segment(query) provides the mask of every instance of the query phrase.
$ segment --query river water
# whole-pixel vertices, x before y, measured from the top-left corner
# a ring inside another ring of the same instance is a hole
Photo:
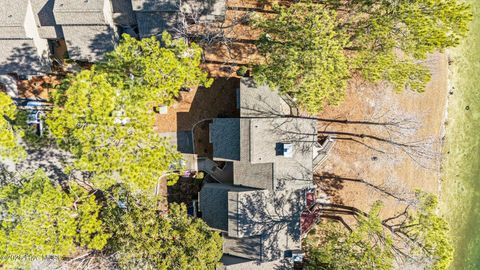
[[[454,270],[480,270],[480,264],[480,0],[469,0],[474,9],[474,20],[471,25],[469,36],[459,47],[449,51],[452,62],[450,69],[451,94],[449,99],[448,118],[446,129],[446,142],[443,150],[444,154],[441,205],[442,211],[450,223],[456,252],[454,261],[450,268]]]

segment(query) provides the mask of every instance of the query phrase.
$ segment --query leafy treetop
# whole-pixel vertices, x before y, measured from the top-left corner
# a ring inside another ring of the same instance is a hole
[[[20,131],[15,129],[13,123],[16,117],[16,107],[10,96],[0,91],[0,158],[6,158],[16,160],[23,158],[26,154],[24,150],[18,143],[19,139],[23,133]]]
[[[4,258],[8,258],[4,255],[13,255],[37,257],[48,256],[55,256],[64,257],[73,255],[77,248],[82,247],[97,250],[101,250],[106,244],[110,234],[104,233],[104,226],[98,217],[100,208],[97,204],[94,197],[72,183],[66,193],[59,185],[54,184],[42,171],[39,171],[19,186],[11,184],[2,187],[0,191],[0,211],[2,218],[0,225],[0,255]],[[12,261],[4,263],[13,263]]]
[[[107,74],[93,70],[84,70],[75,77],[66,91],[58,94],[66,96],[65,102],[57,105],[49,116],[47,122],[52,133],[63,145],[77,157],[72,168],[79,171],[91,173],[91,181],[96,188],[105,189],[117,183],[122,183],[129,187],[132,191],[151,190],[160,178],[174,161],[180,158],[179,154],[167,143],[166,139],[155,133],[153,129],[154,114],[148,107],[137,105],[136,100],[127,98],[123,95],[123,89],[117,89],[108,82]]]
[[[381,207],[381,202],[376,202],[368,214],[357,212],[356,218],[358,222],[355,226],[347,227],[339,223],[328,222],[317,229],[323,233],[321,240],[310,235],[307,239],[307,247],[309,251],[307,269],[394,269],[393,260],[404,262],[427,269],[446,270],[453,258],[453,249],[449,235],[449,227],[446,221],[436,213],[438,204],[437,197],[433,194],[417,191],[418,206],[414,209],[406,208],[404,212],[384,220],[380,219],[379,214]]]
[[[347,36],[336,28],[336,12],[324,9],[313,3],[297,3],[288,7],[276,5],[273,10],[278,14],[274,19],[259,17],[255,21],[255,26],[262,29],[264,33],[257,45],[259,52],[265,56],[265,63],[256,66],[253,70],[254,77],[260,83],[265,83],[273,88],[277,88],[281,93],[291,95],[303,108],[312,113],[319,111],[325,103],[330,104],[337,104],[343,100],[346,81],[349,76],[349,71],[346,57],[343,52],[343,48],[348,44]]]
[[[433,194],[420,191],[416,191],[416,196],[419,202],[417,209],[408,211],[406,219],[399,223],[391,225],[391,229],[396,233],[407,238],[411,245],[412,249],[411,254],[416,257],[418,262],[422,263],[427,269],[446,270],[452,261],[454,251],[449,234],[450,228],[445,219],[441,217],[436,213],[438,206],[438,198]]]
[[[130,99],[136,99],[156,104],[170,105],[179,94],[179,90],[183,87],[191,88],[199,85],[210,86],[213,80],[207,77],[208,74],[199,68],[201,61],[201,55],[202,51],[200,47],[194,43],[188,44],[182,39],[173,40],[167,32],[162,33],[162,40],[163,46],[156,37],[145,38],[138,40],[127,35],[123,35],[123,40],[120,45],[115,48],[115,50],[107,54],[104,62],[98,64],[98,69],[109,74],[109,83],[123,89],[129,89]]]
[[[106,57],[105,61],[68,79],[63,88],[58,91],[55,100],[55,108],[46,121],[53,135],[69,150],[77,157],[73,169],[91,174],[91,181],[96,187],[105,189],[117,183],[125,184],[132,191],[152,190],[157,181],[182,157],[165,139],[155,132],[153,128],[155,117],[153,110],[154,105],[170,104],[179,93],[180,87],[193,87],[199,84],[210,85],[211,81],[199,67],[201,50],[196,44],[187,45],[183,40],[172,40],[166,32],[163,36],[164,47],[160,47],[160,43],[155,37],[139,40],[126,36],[120,45]]]
[[[388,235],[380,240],[376,235],[384,235],[383,229],[379,215],[381,207],[381,203],[376,203],[367,217],[363,216],[359,216],[359,221],[358,226],[351,231],[348,230],[339,223],[333,222],[327,222],[318,227],[317,229],[325,232],[322,242],[318,245],[311,236],[307,239],[308,257],[306,269],[363,269],[368,270],[385,269],[393,269],[393,265],[394,255],[391,249],[392,245],[392,238]],[[381,241],[381,244],[374,244]]]
[[[129,196],[119,196],[117,192],[114,200],[110,201],[111,205],[105,210],[109,212],[104,214],[110,225],[113,235],[110,244],[110,248],[116,251],[119,265],[123,269],[141,268],[146,269],[215,269],[222,255],[222,239],[218,232],[211,230],[205,222],[200,219],[188,217],[185,204],[170,204],[168,214],[161,216],[154,206],[159,202],[155,199],[140,195],[135,197]]]
[[[279,89],[281,93],[286,93],[294,96],[302,107],[311,113],[318,112],[324,104],[338,104],[343,98],[347,80],[356,74],[361,74],[365,80],[375,83],[385,81],[391,83],[394,89],[399,92],[405,89],[422,92],[431,77],[429,70],[422,63],[429,53],[456,46],[466,34],[472,17],[470,6],[458,0],[364,0],[348,1],[340,0],[310,1],[306,0],[275,7],[275,16],[258,17],[253,21],[255,26],[261,29],[264,33],[257,45],[260,53],[265,56],[265,62],[254,67],[254,75],[259,82],[268,84]]]

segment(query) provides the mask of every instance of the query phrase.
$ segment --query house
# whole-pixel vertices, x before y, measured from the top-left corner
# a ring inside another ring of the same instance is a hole
[[[209,125],[210,139],[213,146],[212,160],[199,160],[199,169],[209,172],[209,180],[204,185],[199,194],[199,208],[202,218],[210,227],[221,232],[224,239],[224,255],[222,259],[225,269],[271,269],[291,264],[291,255],[301,249],[301,214],[307,206],[306,195],[314,190],[313,177],[314,161],[319,152],[317,137],[316,121],[292,115],[291,102],[264,86],[257,87],[251,79],[242,79],[237,96],[237,105],[240,111],[240,118],[215,118]],[[215,168],[210,168],[215,164],[222,164]]]
[[[161,34],[164,30],[172,32],[188,16],[198,16],[198,22],[223,20],[225,12],[225,0],[107,0],[20,0],[16,1],[5,1],[0,8],[2,15],[0,19],[0,75],[15,73],[19,75],[40,75],[50,71],[50,58],[61,59],[68,57],[75,60],[93,62],[101,60],[106,52],[113,50],[119,38],[120,34],[125,33],[142,38]]]
[[[0,75],[14,73],[34,75],[43,73],[49,71],[48,54],[48,44],[46,40],[41,38],[36,23],[33,8],[31,2],[27,0],[19,0],[17,1],[4,1],[0,7],[0,43]]]
[[[225,0],[186,0],[182,1],[178,0],[132,0],[132,5],[138,24],[138,31],[141,38],[160,34],[164,31],[175,32],[175,28],[181,28],[181,23],[187,20],[199,22],[216,21],[223,21],[226,9]]]
[[[21,0],[17,1],[6,1],[1,7],[2,13],[7,15],[0,18],[1,25],[0,42],[0,74],[37,75],[45,74],[50,71],[50,57],[54,55],[59,56],[58,49],[62,52],[68,51],[69,57],[76,60],[91,61],[99,61],[107,51],[111,51],[114,47],[117,35],[113,21],[111,4],[110,0],[86,0],[80,1],[58,0]]]
[[[53,8],[53,12],[55,19],[57,25],[61,26],[63,33],[63,37],[66,43],[69,57],[75,60],[80,60],[94,62],[102,59],[105,53],[113,50],[117,39],[116,27],[113,22],[113,12],[110,0],[85,0],[81,1],[61,0],[55,0]]]

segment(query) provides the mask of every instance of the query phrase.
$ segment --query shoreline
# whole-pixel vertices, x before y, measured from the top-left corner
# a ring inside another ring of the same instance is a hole
[[[476,80],[480,77],[480,67],[478,63],[480,59],[480,18],[476,16],[480,8],[480,3],[473,1],[469,1],[473,6],[474,16],[469,35],[458,47],[448,50],[449,59],[453,62],[448,67],[448,83],[446,119],[444,123],[445,138],[442,142],[441,180],[442,190],[440,201],[440,213],[445,216],[451,227],[451,235],[455,249],[454,260],[449,269],[475,270],[480,268],[480,213],[479,209],[480,205],[480,136],[478,132],[480,128],[480,94],[477,89],[479,84]],[[454,95],[449,95],[452,90]]]
[[[452,71],[450,66],[450,62],[451,56],[449,51],[445,51],[444,54],[447,59],[446,67],[447,71],[447,84],[445,88],[445,104],[443,112],[443,117],[441,122],[440,131],[440,141],[441,139],[440,151],[439,172],[439,176],[437,180],[438,189],[437,194],[439,202],[442,202],[443,197],[444,177],[445,163],[446,153],[444,152],[447,142],[447,127],[449,119],[449,110],[450,100],[452,95],[450,93],[452,89],[453,85],[451,78],[451,73]]]

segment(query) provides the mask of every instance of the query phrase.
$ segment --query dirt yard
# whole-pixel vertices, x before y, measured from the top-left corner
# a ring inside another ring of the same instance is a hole
[[[345,101],[339,107],[329,106],[319,116],[319,118],[355,121],[386,122],[393,124],[388,127],[380,125],[364,124],[320,123],[319,130],[330,132],[340,132],[338,139],[328,158],[317,171],[319,188],[331,196],[332,201],[359,208],[365,211],[377,200],[384,200],[384,215],[390,215],[404,208],[404,204],[384,193],[361,182],[366,181],[400,197],[410,199],[415,188],[431,192],[440,192],[440,155],[446,106],[448,61],[444,54],[435,54],[430,57],[426,63],[432,71],[432,79],[424,93],[416,93],[409,91],[397,93],[385,86],[373,86],[352,82]],[[397,143],[405,144],[414,147],[399,147],[388,143],[378,142],[377,138],[385,138]],[[377,139],[369,139],[369,135]]]
[[[220,117],[238,117],[238,112],[236,104],[236,90],[239,86],[239,80],[235,78],[217,78],[210,88],[203,88],[193,89],[190,93],[183,92],[181,100],[168,108],[168,114],[157,114],[155,126],[155,130],[159,132],[165,132],[188,131],[198,122],[205,119]]]
[[[236,77],[235,73],[240,65],[247,65],[262,61],[262,57],[258,53],[254,44],[260,35],[260,31],[252,28],[248,23],[248,17],[262,14],[267,16],[271,10],[271,1],[264,1],[266,4],[262,4],[257,0],[227,0],[226,4],[227,8],[224,22],[219,26],[224,32],[224,36],[227,38],[228,42],[204,48],[204,55],[206,62],[204,66],[212,76],[219,77]]]
[[[59,85],[64,77],[60,76],[36,76],[29,80],[20,80],[17,82],[18,92],[19,97],[23,98],[34,99],[39,99],[48,100],[50,95],[52,91],[54,91],[55,86]]]

